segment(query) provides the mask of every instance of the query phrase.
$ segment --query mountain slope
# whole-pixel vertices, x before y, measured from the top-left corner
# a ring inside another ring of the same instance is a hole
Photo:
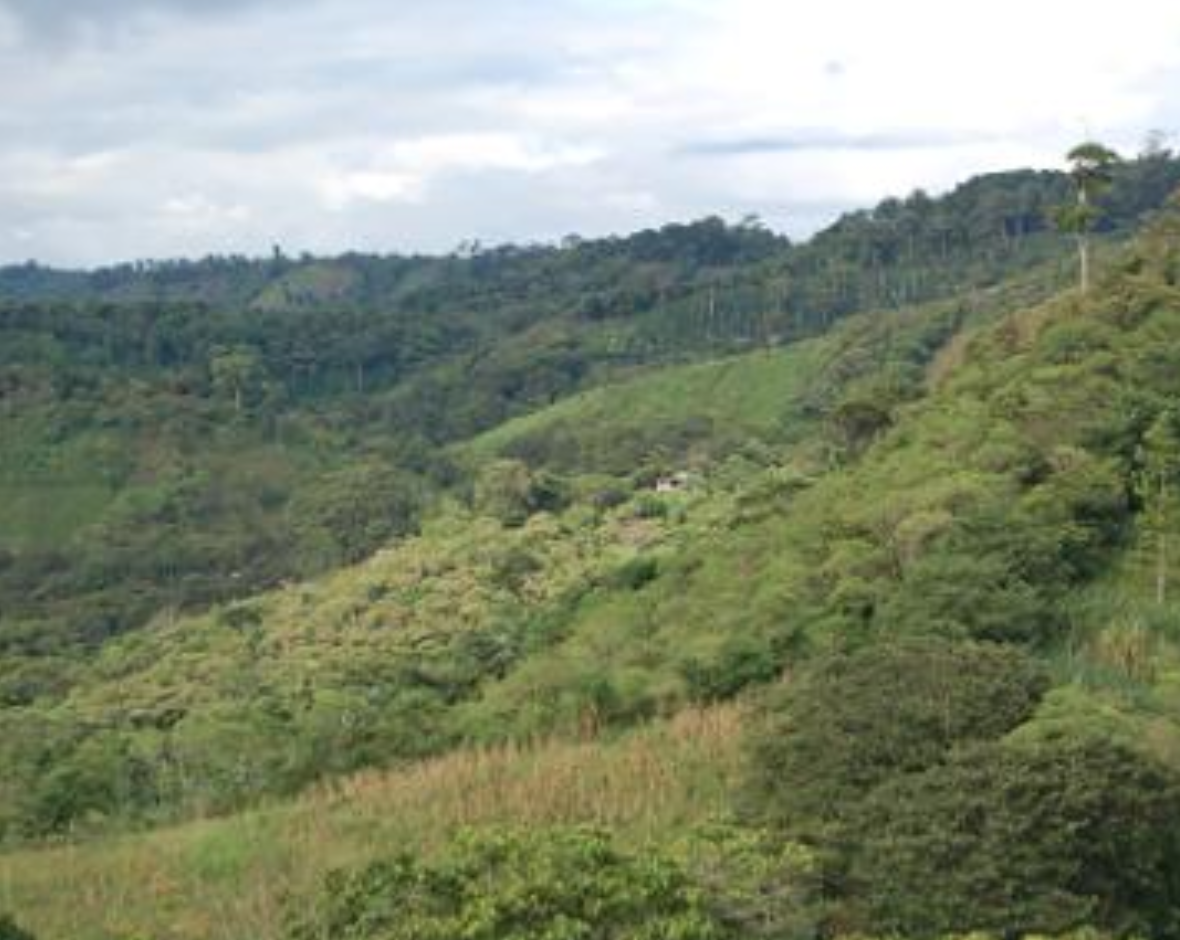
[[[0,607],[0,650],[18,659],[17,672],[69,674],[72,661],[164,611],[192,612],[362,558],[385,542],[413,532],[436,499],[463,495],[473,485],[447,448],[555,401],[657,366],[712,359],[821,334],[845,317],[873,310],[883,313],[923,301],[963,299],[1020,273],[1051,286],[1069,276],[1066,243],[1048,230],[1043,212],[1068,185],[1063,174],[1022,172],[979,177],[938,200],[918,194],[847,217],[809,242],[794,246],[754,225],[729,226],[717,219],[554,248],[500,248],[444,258],[347,256],[335,259],[232,258],[136,264],[87,273],[59,272],[28,265],[0,270]],[[619,470],[661,452],[675,465],[691,450],[728,452],[745,431],[729,406],[704,420],[639,420],[608,448],[599,439],[572,442],[584,450],[615,452],[599,469]],[[1180,167],[1171,154],[1150,154],[1120,167],[1104,215],[1113,241],[1134,230]],[[37,693],[21,679],[7,699],[18,703]],[[374,502],[390,506],[384,517],[355,523]],[[564,448],[548,431],[538,446]],[[770,421],[772,403],[768,395],[758,422]]]
[[[624,505],[596,510],[579,499],[519,523],[463,515],[357,567],[200,618],[167,623],[110,645],[95,671],[56,710],[18,712],[1,741],[33,749],[78,718],[73,745],[34,762],[58,761],[50,777],[9,778],[7,804],[85,795],[84,814],[124,812],[151,776],[119,773],[172,759],[173,783],[213,807],[291,781],[274,761],[298,746],[329,770],[372,745],[384,756],[396,753],[398,733],[418,746],[443,729],[439,743],[561,732],[586,735],[734,693],[804,664],[816,651],[909,636],[964,638],[1019,645],[1039,655],[1054,673],[1054,687],[1013,738],[1033,742],[1069,734],[1118,740],[1176,766],[1180,758],[1180,637],[1170,596],[1154,598],[1156,534],[1180,535],[1180,520],[1165,497],[1177,486],[1180,430],[1180,210],[1174,210],[1118,258],[1089,297],[1068,293],[1016,311],[998,309],[966,326],[930,307],[887,331],[871,317],[858,343],[855,322],[795,354],[801,363],[871,362],[867,371],[834,369],[840,379],[798,439],[785,435],[767,466],[729,461],[694,490],[668,496],[635,491]],[[847,395],[900,361],[925,370],[928,380],[873,424],[850,420]],[[689,366],[682,376],[656,374],[627,386],[639,401],[690,381],[701,367]],[[44,904],[38,876],[13,871],[13,904]],[[535,420],[535,428],[559,427],[568,407],[597,421],[608,411],[574,403]],[[707,787],[689,801],[684,820],[715,813],[717,790]],[[173,903],[190,912],[203,903],[197,878]],[[937,324],[934,343],[898,344],[898,334],[920,337]],[[327,826],[333,851],[346,854],[349,839]],[[185,879],[204,862],[187,857],[176,866]],[[923,351],[912,359],[879,355],[897,348]],[[37,923],[56,923],[33,908],[17,910]],[[388,693],[405,709],[380,714]],[[1165,571],[1174,583],[1178,559],[1164,555]],[[793,392],[814,392],[821,369]],[[116,846],[90,848],[107,865]],[[7,756],[10,773],[31,752]]]
[[[795,652],[797,626],[783,620],[806,567],[782,545],[812,535],[808,491],[862,459],[866,446],[925,392],[924,373],[958,330],[977,328],[1045,289],[1038,278],[978,296],[972,304],[934,304],[885,317],[874,314],[852,319],[822,338],[712,363],[657,370],[553,406],[523,422],[535,437],[573,427],[593,444],[565,451],[562,437],[547,452],[566,455],[558,478],[547,461],[503,461],[499,449],[520,438],[519,421],[460,450],[457,459],[475,464],[471,509],[443,502],[427,516],[424,530],[355,567],[192,618],[165,612],[146,629],[106,643],[92,665],[62,666],[35,654],[11,661],[4,688],[13,706],[3,712],[7,829],[31,835],[127,815],[224,810],[275,792],[289,792],[324,774],[421,757],[468,739],[496,739],[630,722],[732,694],[750,682],[770,678]],[[696,448],[700,478],[683,493],[659,495],[643,469],[653,458],[680,467]],[[665,433],[694,423],[705,430],[692,438]],[[870,400],[876,425],[857,418]],[[636,427],[646,430],[639,447],[627,442]],[[757,571],[789,566],[759,579]]]

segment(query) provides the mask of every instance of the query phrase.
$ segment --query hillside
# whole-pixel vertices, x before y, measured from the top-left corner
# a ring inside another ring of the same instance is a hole
[[[197,616],[159,613],[147,629],[107,640],[94,660],[62,669],[31,651],[5,677],[11,709],[4,711],[8,830],[44,834],[110,815],[222,811],[269,793],[289,793],[321,775],[437,753],[465,739],[497,739],[635,720],[734,692],[746,682],[771,676],[782,652],[767,653],[767,633],[777,628],[777,600],[754,609],[733,599],[745,579],[730,579],[727,529],[752,540],[742,554],[768,549],[776,537],[755,521],[776,519],[798,494],[864,444],[831,418],[871,394],[881,417],[923,392],[922,372],[959,328],[994,317],[1044,288],[1038,279],[979,297],[973,307],[939,303],[892,316],[863,315],[817,339],[713,362],[660,369],[558,403],[462,446],[453,459],[474,478],[470,507],[444,500],[424,518],[422,530],[355,566]],[[719,570],[716,581],[701,582],[696,609],[649,613],[650,605],[701,566],[701,549]],[[681,494],[656,494],[658,475],[692,465],[699,477]],[[637,618],[649,618],[650,643],[632,640]],[[735,614],[747,621],[739,630],[722,627]],[[48,759],[63,776],[41,774]],[[569,427],[586,443],[570,447]],[[522,425],[534,444],[519,447]],[[564,454],[559,466],[539,457]]]
[[[784,912],[829,931],[932,935],[960,928],[1061,933],[1090,923],[1115,935],[1180,936],[1166,914],[1174,848],[1132,827],[1108,853],[1099,821],[1093,856],[1054,844],[1014,854],[1004,832],[987,835],[1024,888],[989,908],[978,871],[950,884],[956,906],[923,893],[941,845],[921,820],[975,818],[960,795],[1000,793],[984,812],[1006,820],[1011,779],[1043,779],[1047,803],[1166,821],[1180,758],[1180,627],[1175,616],[1180,450],[1180,208],[1147,212],[1146,194],[1169,178],[1158,158],[1131,164],[1109,198],[1113,228],[1091,291],[1066,288],[1065,247],[1036,222],[1062,183],[1053,173],[988,177],[937,201],[918,196],[845,219],[807,244],[792,247],[756,228],[702,223],[616,241],[464,259],[405,259],[402,286],[377,301],[313,261],[266,282],[257,263],[239,262],[225,309],[144,290],[204,283],[205,268],[118,271],[81,307],[69,295],[88,279],[28,270],[2,324],[20,342],[5,346],[0,537],[0,839],[92,839],[84,848],[23,850],[0,856],[0,904],[47,937],[288,937],[290,918],[332,921],[346,895],[360,923],[386,905],[363,873],[345,895],[313,887],[330,866],[362,867],[397,846],[419,851],[418,865],[476,864],[449,837],[465,823],[524,823],[541,871],[567,857],[559,824],[598,823],[626,854],[653,852],[717,902],[706,918],[689,891],[666,902],[710,938],[747,915],[699,862],[714,850],[680,844],[697,825],[747,825],[714,861],[739,882],[737,863],[785,867]],[[333,358],[336,340],[387,350],[364,331],[396,323],[422,342],[408,359]],[[652,265],[674,283],[653,301],[602,299],[622,269],[642,280]],[[924,234],[1004,216],[997,249]],[[603,775],[606,793],[542,794],[574,766]],[[318,323],[324,366],[302,368],[290,345]],[[888,232],[908,249],[865,262],[863,232]],[[1060,792],[1060,766],[1086,766],[1096,793]],[[1144,882],[1123,886],[1111,861],[1143,853]],[[60,905],[58,880],[93,883],[85,901]],[[824,271],[789,283],[800,305],[769,301],[784,275]],[[230,813],[242,814],[141,835],[135,829]],[[865,729],[891,708],[879,752]],[[1093,867],[1053,882],[1066,857]],[[806,300],[824,282],[843,299]],[[432,284],[438,318],[421,314]],[[1109,761],[1093,741],[1131,756]],[[896,854],[906,838],[930,851]]]
[[[938,201],[919,196],[850,217],[799,247],[757,228],[707,220],[605,241],[572,242],[562,248],[500,249],[449,258],[233,259],[125,267],[78,275],[25,266],[0,273],[0,450],[0,606],[5,612],[0,647],[22,659],[21,674],[45,672],[25,657],[75,658],[165,611],[188,612],[357,561],[388,540],[414,532],[435,500],[466,495],[473,481],[453,459],[461,441],[572,394],[661,366],[733,355],[822,333],[844,317],[940,297],[970,306],[974,292],[1018,274],[1043,294],[1064,280],[1067,244],[1046,230],[1042,210],[1062,189],[1061,174],[1015,174],[979,178]],[[691,414],[642,428],[614,468],[666,451],[673,462],[712,437],[737,442],[741,434],[718,427],[750,399],[736,387],[727,415]],[[1128,162],[1109,196],[1110,235],[1121,238],[1148,210],[1159,187],[1180,164],[1166,153]],[[40,692],[23,681],[5,700],[19,703]],[[356,520],[375,499],[389,508],[361,526]],[[334,286],[320,290],[279,289],[291,279]],[[756,422],[776,421],[768,393]]]
[[[574,824],[619,827],[636,846],[670,838],[724,812],[729,789],[737,775],[736,716],[730,709],[679,715],[670,725],[654,727],[610,744],[558,742],[457,753],[388,775],[360,775],[287,804],[224,819],[203,821],[134,838],[75,847],[20,851],[0,858],[0,907],[16,911],[43,936],[82,940],[127,934],[193,940],[210,937],[261,940],[282,936],[285,900],[294,893],[308,901],[327,871],[380,855],[392,844],[432,851],[465,826],[512,823],[536,826]]]

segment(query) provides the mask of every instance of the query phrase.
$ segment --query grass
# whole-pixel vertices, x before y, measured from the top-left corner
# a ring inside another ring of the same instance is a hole
[[[649,428],[678,423],[690,418],[708,420],[726,431],[757,435],[773,434],[783,420],[787,404],[797,397],[819,364],[824,347],[822,339],[702,363],[659,369],[562,399],[553,406],[510,421],[478,437],[466,447],[474,457],[487,459],[505,451],[513,442],[560,428],[576,429],[582,433],[595,428],[609,429],[616,434],[629,427]]]
[[[739,767],[740,712],[733,706],[690,711],[612,742],[556,741],[459,752],[393,772],[368,772],[320,788],[297,801],[224,819],[210,819],[147,834],[74,845],[18,851],[0,857],[0,910],[9,910],[43,940],[268,940],[281,936],[285,907],[310,897],[326,871],[404,849],[431,851],[461,827],[493,823],[536,825],[574,823],[610,826],[635,845],[660,840],[725,812]]]

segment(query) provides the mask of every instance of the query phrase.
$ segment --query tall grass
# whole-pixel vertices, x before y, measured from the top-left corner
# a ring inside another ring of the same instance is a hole
[[[281,935],[285,907],[296,907],[315,890],[327,870],[403,849],[431,852],[461,827],[486,823],[587,823],[615,827],[622,838],[637,843],[659,841],[690,825],[724,813],[738,766],[739,712],[733,707],[688,712],[610,743],[557,741],[460,752],[391,773],[368,772],[322,787],[295,802],[224,819],[208,820],[154,833],[80,845],[16,852],[0,858],[0,910],[9,910],[46,940],[271,940]]]

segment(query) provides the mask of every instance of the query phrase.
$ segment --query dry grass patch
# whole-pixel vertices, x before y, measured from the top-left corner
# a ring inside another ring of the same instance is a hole
[[[206,820],[153,833],[80,845],[17,852],[0,857],[0,909],[10,910],[44,940],[273,940],[281,935],[284,906],[310,896],[327,869],[361,862],[403,848],[430,852],[460,827],[490,823],[588,823],[617,828],[622,838],[639,844],[668,837],[695,823],[724,813],[738,766],[739,711],[732,706],[685,713],[612,742],[554,741],[460,752],[393,772],[369,772],[326,785],[298,801],[225,819]]]

